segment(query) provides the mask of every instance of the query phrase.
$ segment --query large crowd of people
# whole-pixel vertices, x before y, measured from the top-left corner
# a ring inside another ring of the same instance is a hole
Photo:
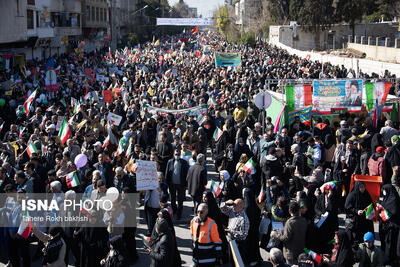
[[[312,126],[303,124],[298,116],[292,124],[274,130],[273,121],[259,110],[252,101],[256,94],[266,89],[281,90],[279,83],[269,88],[268,79],[369,78],[392,78],[389,72],[371,75],[327,63],[322,64],[297,57],[260,41],[253,47],[227,43],[221,35],[213,32],[164,36],[159,40],[116,51],[105,49],[87,53],[80,50],[43,60],[35,60],[0,71],[0,126],[0,191],[1,195],[0,246],[4,262],[10,266],[31,266],[31,242],[38,242],[34,258],[41,259],[43,266],[126,266],[139,260],[136,245],[137,208],[143,204],[147,231],[143,241],[152,266],[182,266],[182,261],[173,223],[182,220],[185,198],[193,200],[193,218],[188,225],[193,243],[193,266],[211,266],[233,263],[229,242],[235,241],[244,264],[255,266],[267,261],[274,266],[367,266],[400,266],[400,198],[400,146],[399,125],[385,119],[375,127],[370,118],[347,113],[338,115],[333,121],[317,116]],[[89,222],[78,225],[51,224],[47,228],[33,223],[28,237],[19,231],[23,219],[21,201],[39,192],[54,200],[75,199],[78,193],[88,200],[101,199],[111,187],[119,191],[111,211],[88,212]],[[158,189],[137,191],[135,160],[156,161],[159,185]],[[214,51],[240,51],[243,62],[240,67],[216,67],[213,60]],[[381,176],[383,183],[376,203],[364,182],[351,183],[353,174]],[[211,158],[219,177],[213,180],[207,168],[207,157]],[[188,112],[206,104],[208,109],[202,114]],[[119,124],[109,118],[110,114],[121,116]],[[268,250],[270,257],[263,259],[259,250]],[[377,215],[370,217],[371,203],[375,208]],[[57,75],[55,84],[49,81],[49,75]],[[374,232],[374,218],[379,226],[378,232]],[[375,245],[375,239],[380,239],[380,247]]]

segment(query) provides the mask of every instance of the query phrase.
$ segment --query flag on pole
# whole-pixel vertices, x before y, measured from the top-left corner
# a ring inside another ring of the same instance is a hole
[[[85,215],[90,219],[92,219],[92,215],[89,211],[82,207],[83,208],[79,211],[84,215]]]
[[[312,257],[314,261],[318,263],[319,265],[322,261],[322,256],[313,251],[310,250],[306,248],[304,248],[304,251]]]
[[[55,106],[53,105],[49,107],[46,109],[46,112],[54,112],[55,110]]]
[[[213,137],[215,141],[218,141],[221,136],[222,136],[223,132],[222,130],[217,127],[216,128],[213,134]]]
[[[125,150],[127,143],[127,139],[124,137],[122,137],[119,142],[119,144],[117,150],[117,154],[118,156],[122,154]]]
[[[191,30],[191,32],[193,35],[197,33],[199,31],[199,27],[197,26]]]
[[[74,172],[72,172],[66,175],[66,183],[68,188],[73,188],[81,184],[80,183],[80,182],[77,174],[74,170]]]
[[[375,217],[375,210],[372,202],[368,207],[364,209],[365,213],[366,219],[371,220],[373,220]]]
[[[251,157],[247,162],[243,167],[243,168],[247,173],[254,174],[255,172],[255,168],[256,164]]]
[[[28,146],[26,150],[30,158],[31,158],[33,153],[36,153],[37,155],[38,151],[34,143],[32,141]]]
[[[66,120],[64,118],[64,120],[58,135],[60,138],[62,143],[65,144],[65,143],[69,138],[71,135],[71,131],[68,124]]]
[[[158,47],[160,43],[159,38],[154,44],[155,47]]]
[[[377,207],[377,209],[380,217],[381,217],[384,222],[388,221],[391,217],[393,215],[380,204],[378,202]]]
[[[391,82],[376,82],[374,83],[368,82],[365,83],[366,97],[366,101],[367,109],[369,110],[373,109],[375,105],[378,105],[385,104],[388,95],[392,84]]]
[[[1,132],[4,126],[4,122],[5,124],[4,120],[3,122],[0,126],[0,132]]]
[[[129,144],[125,154],[125,157],[129,157],[132,152],[132,146],[133,148],[132,144]]]
[[[24,130],[25,132],[26,127],[20,126],[19,133],[19,137],[22,137]]]
[[[300,84],[296,85],[292,85],[286,86],[286,103],[290,111],[291,110],[295,110],[300,109],[309,105],[312,105],[312,86],[309,84]]]
[[[210,184],[210,188],[215,198],[217,198],[221,192],[223,187],[223,183],[222,181],[219,185],[214,181],[212,180]]]
[[[64,98],[63,98],[59,101],[65,106],[63,107],[67,107],[67,104]]]
[[[25,239],[27,239],[30,235],[32,228],[32,224],[29,218],[27,210],[25,210],[19,227],[18,230],[17,234],[21,236]]]
[[[37,90],[36,90],[32,93],[31,93],[27,100],[24,102],[24,106],[26,115],[30,114],[29,113],[29,111],[31,104],[34,100],[36,96],[37,92]]]
[[[257,198],[258,203],[261,203],[265,200],[266,192],[264,188],[264,184],[263,184],[259,194]]]

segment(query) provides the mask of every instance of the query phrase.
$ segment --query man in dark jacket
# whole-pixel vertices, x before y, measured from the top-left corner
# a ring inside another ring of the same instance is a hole
[[[160,163],[160,171],[164,173],[165,175],[166,166],[168,162],[173,156],[173,148],[171,143],[167,141],[167,134],[164,132],[162,132],[161,135],[161,141],[157,143],[157,147],[156,147],[158,159],[160,160],[159,165]]]
[[[276,155],[276,149],[274,148],[270,148],[269,151],[268,155],[262,159],[261,160],[261,167],[263,174],[265,180],[268,180],[275,176],[281,177],[283,170],[283,168],[281,164]]]
[[[99,154],[98,157],[98,162],[93,166],[95,170],[99,170],[101,175],[101,179],[106,183],[106,187],[108,188],[114,186],[113,183],[113,176],[112,167],[110,163],[104,161],[104,156],[103,154]]]
[[[197,157],[197,163],[192,166],[189,169],[187,177],[188,191],[192,198],[194,203],[194,210],[198,209],[197,208],[197,206],[201,201],[203,192],[204,192],[207,181],[206,169],[204,168],[205,156],[204,154],[199,154]]]
[[[370,151],[368,150],[368,146],[366,142],[364,141],[357,143],[357,147],[360,152],[361,150],[361,155],[355,171],[356,174],[367,175],[368,175],[369,171],[368,166],[368,162],[371,155]]]
[[[174,158],[169,160],[167,164],[166,171],[166,182],[169,188],[171,196],[171,203],[174,214],[176,214],[178,221],[181,217],[183,208],[183,203],[185,196],[186,179],[188,171],[188,164],[185,160],[181,158],[181,151],[177,148],[174,153]],[[178,205],[177,207],[176,200],[177,195],[178,197]]]

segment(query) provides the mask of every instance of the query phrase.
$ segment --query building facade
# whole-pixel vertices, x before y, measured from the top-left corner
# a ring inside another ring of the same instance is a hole
[[[110,38],[109,6],[107,0],[82,0],[82,36],[85,43],[84,47],[86,51],[92,51],[109,45]]]
[[[20,0],[18,1],[8,1],[0,10],[0,48],[1,46],[0,54],[8,53],[14,56],[23,56],[25,60],[46,58],[52,55],[71,51],[82,38],[82,27],[81,0],[61,0],[57,1],[47,0],[30,0],[24,1]]]

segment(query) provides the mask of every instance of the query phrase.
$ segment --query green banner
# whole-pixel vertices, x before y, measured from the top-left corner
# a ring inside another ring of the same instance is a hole
[[[215,52],[215,62],[216,66],[230,66],[237,67],[241,65],[241,54],[239,53],[229,53]]]

